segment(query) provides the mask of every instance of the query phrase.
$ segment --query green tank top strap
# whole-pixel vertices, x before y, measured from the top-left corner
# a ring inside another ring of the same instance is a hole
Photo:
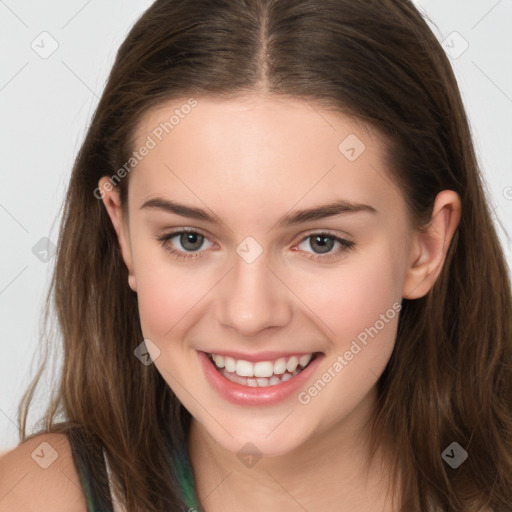
[[[107,469],[101,444],[93,441],[85,435],[84,431],[78,427],[73,427],[68,432],[68,438],[71,446],[74,463],[79,476],[87,507],[87,512],[113,512],[113,507]],[[182,512],[203,512],[196,493],[193,472],[186,446],[179,446],[174,460],[169,461],[174,469],[181,491],[182,498],[187,508]],[[88,458],[91,457],[94,464],[92,468]]]
[[[87,436],[84,430],[78,427],[72,427],[67,433],[71,448],[74,462],[81,484],[87,507],[87,512],[113,512],[108,476],[101,444]]]
[[[182,491],[182,497],[188,508],[185,512],[203,512],[200,507],[198,498],[196,493],[194,477],[188,452],[185,446],[179,446],[178,455],[174,462],[174,466],[176,469],[176,473],[179,484]]]

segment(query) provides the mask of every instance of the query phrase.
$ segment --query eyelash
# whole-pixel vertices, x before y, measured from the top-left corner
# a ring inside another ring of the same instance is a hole
[[[333,253],[326,253],[326,255],[306,256],[306,258],[316,261],[321,260],[325,261],[336,258],[346,251],[351,251],[355,249],[355,243],[351,241],[341,238],[325,231],[320,231],[318,232],[313,232],[302,238],[299,244],[314,236],[326,237],[338,242],[341,246],[338,250]],[[205,239],[209,239],[199,231],[192,229],[186,229],[182,228],[182,229],[157,237],[157,241],[170,253],[177,259],[186,260],[194,259],[200,257],[200,251],[189,253],[175,249],[169,246],[169,241],[176,236],[186,233],[199,235]]]

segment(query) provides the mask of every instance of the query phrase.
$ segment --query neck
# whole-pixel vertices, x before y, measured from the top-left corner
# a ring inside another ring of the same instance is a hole
[[[270,512],[286,510],[331,510],[333,503],[339,504],[336,509],[365,511],[378,510],[385,512],[391,511],[391,499],[392,493],[388,493],[390,469],[389,458],[384,455],[387,450],[383,443],[372,459],[368,450],[369,428],[365,426],[376,404],[376,391],[374,388],[347,417],[311,438],[291,452],[275,457],[264,457],[251,467],[244,466],[235,453],[222,448],[196,420],[192,421],[188,444],[191,463],[194,471],[197,494],[206,512],[228,512],[243,510],[249,512],[265,510]]]

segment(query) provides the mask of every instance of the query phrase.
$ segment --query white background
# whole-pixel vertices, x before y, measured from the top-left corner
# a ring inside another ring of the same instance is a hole
[[[117,49],[140,14],[151,4],[151,0],[61,0],[47,1],[25,0],[0,0],[0,45],[2,52],[0,71],[0,226],[1,240],[0,263],[0,453],[19,443],[15,409],[35,368],[34,354],[39,342],[40,313],[54,259],[44,264],[31,250],[44,236],[56,243],[59,213],[74,159],[102,90]],[[510,237],[512,222],[512,62],[509,55],[512,44],[512,0],[416,0],[417,4],[438,27],[432,27],[439,40],[449,40],[452,61],[469,115],[478,155],[488,187],[489,199],[510,268],[512,264]],[[45,60],[30,47],[39,45],[40,52],[51,49],[52,37],[59,47]],[[44,30],[52,36],[39,36]]]

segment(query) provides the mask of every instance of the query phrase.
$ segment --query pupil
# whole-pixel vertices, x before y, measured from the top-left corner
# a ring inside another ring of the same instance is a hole
[[[330,251],[334,242],[331,237],[327,236],[315,236],[313,239],[314,243],[319,245],[320,249],[319,253],[325,253]],[[330,242],[326,243],[326,240]],[[313,245],[311,244],[313,249],[314,249]]]
[[[196,250],[200,248],[202,244],[202,235],[191,233],[183,233],[180,238],[180,242],[184,248],[191,251]],[[190,245],[188,244],[192,244],[192,248]]]

